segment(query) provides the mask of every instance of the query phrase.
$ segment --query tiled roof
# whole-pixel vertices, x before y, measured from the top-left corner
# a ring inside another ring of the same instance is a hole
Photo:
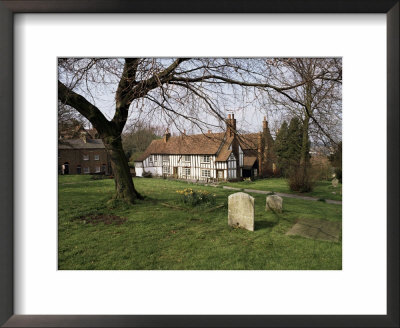
[[[233,140],[233,137],[227,137],[223,145],[222,146],[220,151],[216,159],[216,161],[220,162],[224,162],[227,161],[232,152],[232,150],[229,150],[229,148]]]
[[[59,140],[58,143],[58,148],[61,149],[103,149],[105,148],[103,143],[101,139],[86,139],[86,144],[83,140],[79,139],[68,139],[66,140]]]
[[[257,149],[245,149],[243,150],[244,156],[253,157],[257,157]]]
[[[250,149],[254,149],[256,150],[258,146],[258,139],[259,133],[250,133],[248,134],[243,134],[238,136],[239,142],[239,144],[242,149],[243,150]]]
[[[164,139],[153,140],[146,150],[136,161],[140,162],[147,158],[150,154],[160,154],[171,155],[175,154],[184,155],[217,155],[216,161],[220,161],[224,162],[228,159],[232,152],[229,148],[234,138],[229,136],[224,132],[221,133],[212,133],[193,135],[173,136],[169,138],[167,142],[164,142]],[[258,133],[253,133],[238,136],[240,146],[243,150],[245,156],[256,156],[257,154]]]
[[[162,139],[153,140],[146,150],[136,161],[142,161],[151,154],[166,154],[173,155],[171,154],[194,155],[215,155],[219,150],[223,141],[224,141],[225,133],[207,133],[207,134],[172,136],[166,142]]]
[[[250,157],[244,156],[243,167],[245,169],[251,169],[253,166],[257,158],[252,156]]]

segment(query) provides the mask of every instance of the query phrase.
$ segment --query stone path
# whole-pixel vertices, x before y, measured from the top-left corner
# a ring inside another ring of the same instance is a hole
[[[320,199],[316,197],[304,196],[293,194],[275,192],[274,194],[282,197],[298,199],[306,200],[311,201],[317,201]],[[243,189],[244,193],[245,192],[263,194],[270,194],[273,192],[271,191],[267,191],[251,189]],[[343,201],[332,200],[326,199],[325,202],[330,204],[334,204],[341,205]],[[240,191],[242,190],[242,188],[231,187],[227,186],[223,186],[224,189]]]

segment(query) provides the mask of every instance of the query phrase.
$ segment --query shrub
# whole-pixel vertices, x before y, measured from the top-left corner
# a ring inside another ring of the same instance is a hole
[[[295,191],[303,193],[304,192],[311,192],[315,184],[315,178],[312,176],[309,164],[304,167],[304,165],[299,165],[290,167],[288,177],[289,186],[291,191]]]
[[[180,199],[183,203],[192,207],[197,206],[203,204],[214,205],[216,201],[215,196],[216,198],[216,195],[206,191],[198,190],[197,191],[190,188],[188,188],[181,190],[177,190],[176,192],[181,195]]]
[[[331,165],[327,164],[312,164],[310,168],[311,170],[310,175],[316,179],[314,180],[330,180],[332,176],[333,168]]]

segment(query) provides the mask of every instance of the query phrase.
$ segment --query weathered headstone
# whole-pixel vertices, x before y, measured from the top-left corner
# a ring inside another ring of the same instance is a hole
[[[338,187],[339,181],[337,178],[334,178],[332,181],[332,185],[334,188]]]
[[[237,193],[233,194],[228,197],[228,225],[235,227],[240,227],[254,232],[254,198],[247,194],[242,192]]]
[[[271,195],[266,197],[266,211],[272,210],[273,211],[281,213],[283,208],[283,199],[279,196],[275,195]]]
[[[285,235],[296,235],[317,240],[329,241],[336,242],[340,242],[341,222],[336,221],[334,222],[325,220],[311,219],[298,219],[292,227]]]

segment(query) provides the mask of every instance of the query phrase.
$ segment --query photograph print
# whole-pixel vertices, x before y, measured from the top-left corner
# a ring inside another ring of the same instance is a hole
[[[58,270],[342,270],[342,58],[164,58],[58,58]]]

